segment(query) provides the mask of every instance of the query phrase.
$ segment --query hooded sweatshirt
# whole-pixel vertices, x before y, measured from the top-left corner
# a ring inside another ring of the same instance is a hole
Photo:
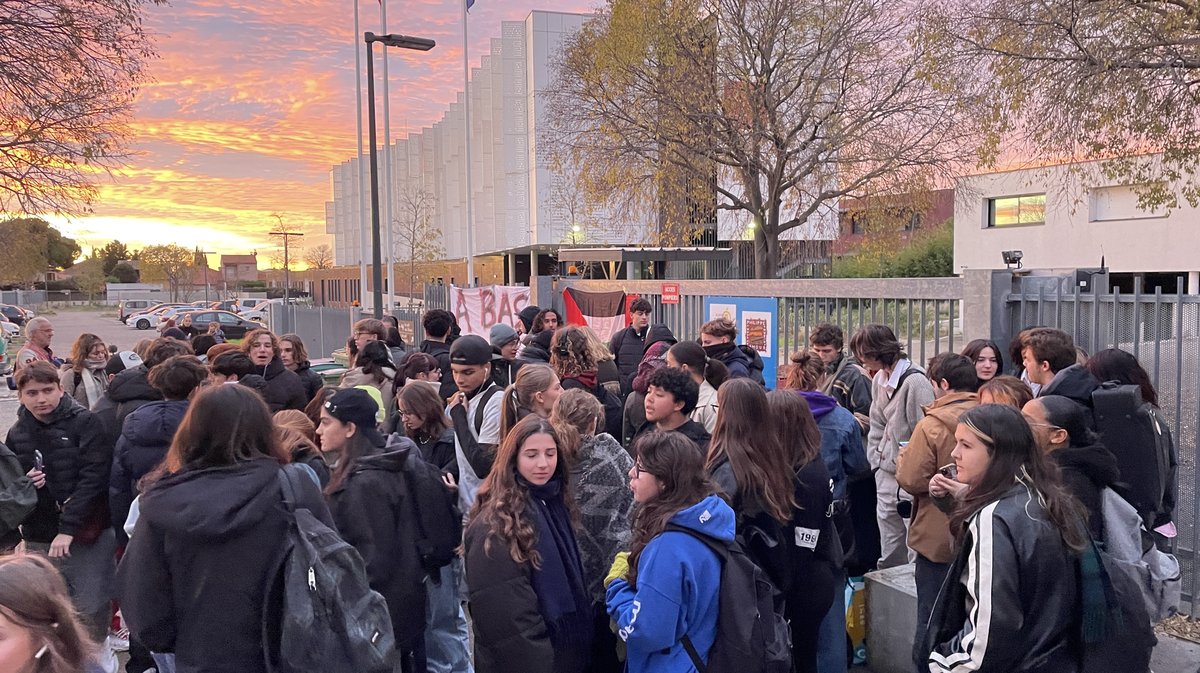
[[[1038,393],[1038,397],[1057,395],[1069,398],[1091,409],[1092,405],[1092,394],[1100,385],[1099,381],[1081,365],[1075,364],[1057,372],[1051,382],[1042,387]]]
[[[1051,450],[1049,455],[1061,470],[1064,484],[1069,492],[1080,501],[1088,517],[1088,523],[1094,540],[1103,540],[1102,492],[1105,487],[1113,487],[1121,477],[1116,458],[1107,448],[1098,444],[1083,447],[1069,446]]]
[[[607,605],[609,614],[616,623],[619,637],[627,644],[627,673],[688,673],[696,670],[682,644],[682,638],[687,635],[702,658],[706,658],[716,638],[721,561],[702,541],[683,531],[665,531],[649,541],[638,560],[637,587],[633,587],[623,578],[615,579],[607,589]],[[672,516],[671,523],[723,541],[733,540],[735,532],[734,511],[719,496],[711,495]]]
[[[798,391],[800,395],[806,400],[821,432],[821,450],[822,458],[833,482],[833,500],[844,500],[847,496],[847,481],[851,477],[871,470],[863,447],[860,426],[852,413],[839,405],[833,397],[817,391]]]
[[[285,409],[303,410],[307,404],[306,390],[300,376],[284,366],[281,359],[276,356],[260,370],[253,372],[262,376],[266,383],[263,395],[273,413]]]
[[[174,652],[179,673],[266,673],[263,634],[263,623],[278,624],[282,617],[280,604],[266,605],[269,580],[280,561],[288,521],[278,482],[279,463],[265,457],[225,466],[184,470],[157,481],[140,499],[140,517],[117,573],[117,594],[132,634],[153,652]],[[303,485],[299,503],[332,528],[332,521],[315,483],[299,479]]]

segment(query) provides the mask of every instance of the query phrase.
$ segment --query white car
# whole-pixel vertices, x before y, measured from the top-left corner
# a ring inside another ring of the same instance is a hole
[[[162,312],[166,311],[169,307],[159,307],[155,309],[147,312],[134,314],[128,317],[126,321],[127,326],[141,330],[147,330],[157,326],[159,317]]]
[[[270,312],[270,305],[283,303],[279,300],[268,300],[260,303],[250,309],[244,309],[239,314],[244,318],[265,324],[269,320]]]
[[[5,320],[0,321],[0,329],[3,333],[1,336],[8,339],[12,339],[19,336],[21,333],[21,328],[11,321]]]

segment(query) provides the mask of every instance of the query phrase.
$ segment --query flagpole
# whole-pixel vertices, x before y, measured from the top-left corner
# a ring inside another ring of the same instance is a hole
[[[463,51],[464,77],[464,103],[465,125],[464,137],[465,145],[466,231],[466,259],[467,277],[464,287],[470,287],[474,285],[474,260],[473,207],[471,133],[471,103],[469,65],[468,12],[469,7],[473,0],[459,0],[462,10],[462,24],[464,40]]]
[[[383,50],[382,72],[383,76],[383,108],[384,124],[385,200],[383,208],[385,227],[386,243],[384,259],[387,265],[387,311],[389,315],[394,308],[394,273],[392,220],[393,216],[393,182],[392,145],[390,137],[390,105],[388,65],[388,49],[385,43]],[[386,0],[380,0],[381,34],[388,35],[387,26]]]
[[[351,0],[353,5],[354,25],[354,42],[356,73],[356,104],[357,178],[359,245],[358,253],[360,272],[359,300],[361,306],[367,286],[366,246],[367,228],[365,216],[366,208],[364,201],[366,180],[364,176],[365,164],[363,152],[362,91],[362,53],[360,45],[362,39],[359,16],[359,0]]]

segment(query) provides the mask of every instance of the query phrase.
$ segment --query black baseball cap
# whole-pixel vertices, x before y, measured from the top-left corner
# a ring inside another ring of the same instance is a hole
[[[375,400],[366,392],[357,388],[348,388],[339,390],[328,398],[323,405],[324,410],[331,416],[343,423],[354,423],[358,431],[375,446],[383,446],[384,441],[382,436],[377,429],[376,418],[379,408]]]
[[[468,365],[479,365],[490,363],[493,358],[493,351],[489,342],[479,335],[465,335],[454,341],[450,349],[450,358],[451,364]]]

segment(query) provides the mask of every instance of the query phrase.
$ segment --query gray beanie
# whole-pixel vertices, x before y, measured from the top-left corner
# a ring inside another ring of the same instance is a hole
[[[504,323],[497,323],[491,327],[489,334],[489,342],[492,347],[498,349],[508,343],[517,339],[518,335],[514,328]]]

